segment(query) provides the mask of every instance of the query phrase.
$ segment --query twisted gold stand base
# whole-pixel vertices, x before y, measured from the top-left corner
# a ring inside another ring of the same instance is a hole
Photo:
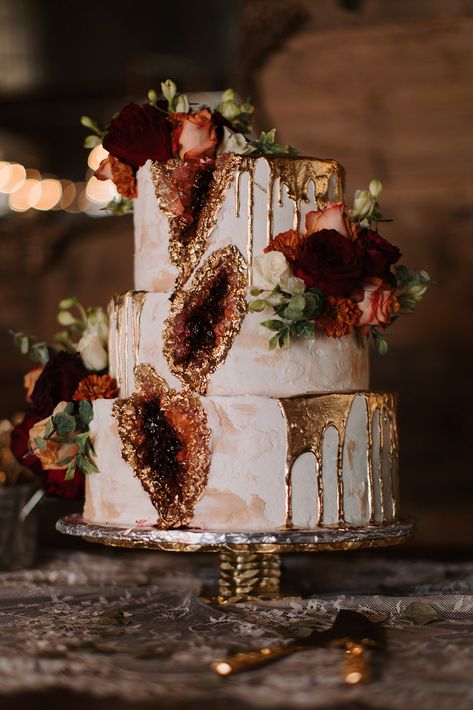
[[[226,532],[183,529],[162,530],[152,527],[122,528],[88,523],[75,514],[59,520],[56,526],[59,532],[83,537],[86,541],[117,547],[154,549],[177,552],[220,552],[220,572],[217,596],[209,601],[220,603],[280,598],[280,582],[281,574],[280,553],[331,551],[390,546],[404,543],[414,535],[415,521],[398,521],[384,525],[373,525],[360,528],[321,528],[314,530],[283,530],[272,532]]]
[[[245,553],[224,552],[220,554],[220,573],[217,602],[228,603],[252,599],[274,599],[280,597],[281,562],[280,555],[276,553]]]

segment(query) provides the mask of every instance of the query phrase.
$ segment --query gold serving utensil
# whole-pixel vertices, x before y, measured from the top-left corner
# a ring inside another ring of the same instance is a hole
[[[368,669],[367,650],[372,649],[381,649],[385,647],[385,635],[382,627],[374,623],[361,613],[349,610],[339,611],[333,624],[329,629],[322,631],[314,629],[308,636],[283,646],[265,647],[254,651],[239,653],[226,659],[217,659],[211,663],[211,669],[220,676],[228,676],[235,673],[254,669],[278,660],[292,653],[326,645],[330,645],[344,648],[346,656],[343,678],[345,683],[352,685],[366,681],[370,679],[370,673]]]

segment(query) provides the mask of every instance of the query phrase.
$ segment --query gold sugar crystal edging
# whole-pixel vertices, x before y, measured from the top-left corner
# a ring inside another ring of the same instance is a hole
[[[188,524],[193,516],[195,506],[203,494],[207,483],[211,457],[210,448],[211,433],[207,426],[206,414],[197,396],[187,390],[183,390],[179,393],[168,387],[166,383],[157,373],[151,365],[144,364],[135,367],[135,378],[137,391],[127,398],[117,400],[113,407],[113,414],[118,422],[118,429],[122,445],[122,457],[131,467],[159,513],[157,526],[161,528],[175,528]],[[146,441],[142,431],[143,414],[142,407],[146,403],[157,399],[165,417],[174,428],[179,438],[183,436],[183,420],[188,424],[185,434],[186,458],[187,468],[180,474],[176,473],[170,487],[165,477],[160,479],[158,473],[145,463]]]
[[[307,452],[313,452],[316,462],[316,472],[318,511],[318,525],[322,527],[324,519],[323,450],[325,432],[330,426],[336,429],[338,437],[337,460],[337,486],[338,524],[345,524],[343,478],[343,456],[346,429],[352,405],[356,396],[362,396],[366,407],[367,427],[367,477],[370,517],[370,525],[375,523],[374,477],[376,473],[379,488],[382,522],[387,522],[383,502],[385,494],[385,485],[383,471],[384,424],[387,420],[389,427],[389,469],[391,481],[391,497],[392,519],[397,515],[396,499],[393,493],[393,475],[398,443],[395,409],[397,397],[390,393],[364,392],[350,392],[309,395],[278,399],[286,422],[287,442],[287,451],[285,473],[286,495],[286,527],[292,528],[292,469],[295,462],[300,455]],[[372,469],[373,437],[373,423],[375,412],[379,412],[379,453],[378,469],[375,473]]]
[[[172,303],[170,313],[164,324],[163,335],[163,352],[167,360],[170,371],[182,382],[190,386],[192,390],[204,395],[206,393],[209,377],[224,361],[246,313],[246,263],[236,246],[231,245],[222,249],[216,250],[198,270],[187,290],[178,292]],[[224,321],[225,327],[224,332],[217,335],[216,344],[211,352],[199,357],[197,363],[180,364],[175,361],[175,354],[180,350],[176,332],[176,322],[195,301],[198,294],[224,269],[235,283],[231,286],[223,302],[230,303],[232,311],[230,318],[226,317]]]

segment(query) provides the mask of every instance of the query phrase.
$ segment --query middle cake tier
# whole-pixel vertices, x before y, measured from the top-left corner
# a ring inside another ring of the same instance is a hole
[[[197,294],[183,294],[171,303],[166,294],[141,291],[130,291],[114,298],[110,307],[110,374],[117,379],[122,398],[129,395],[135,390],[134,367],[141,363],[150,363],[170,386],[178,390],[185,384],[198,393],[213,396],[252,395],[280,397],[326,392],[367,390],[369,386],[369,371],[368,350],[359,346],[354,336],[348,336],[338,339],[319,334],[314,340],[298,339],[291,343],[291,347],[270,351],[268,347],[268,331],[260,325],[265,313],[245,313],[246,304],[227,303],[221,314],[221,323],[209,325],[207,330],[193,330],[195,318],[189,302]],[[196,341],[201,347],[188,348]]]

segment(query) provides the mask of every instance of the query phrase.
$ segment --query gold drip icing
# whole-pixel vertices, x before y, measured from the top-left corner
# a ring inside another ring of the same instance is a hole
[[[167,385],[164,379],[160,377],[151,365],[143,364],[135,368],[136,391],[129,398],[116,400],[112,412],[118,423],[118,429],[122,444],[122,457],[132,468],[159,514],[158,527],[166,529],[186,525],[192,519],[195,506],[203,494],[207,483],[211,457],[210,448],[210,431],[207,426],[206,414],[197,396],[185,389],[178,393]],[[165,418],[175,431],[181,447],[178,454],[179,464],[175,474],[171,477],[163,475],[149,463],[147,441],[143,434],[143,426],[146,415],[145,405],[150,402],[156,402],[164,413]]]
[[[316,476],[318,511],[318,525],[324,525],[323,448],[325,432],[331,425],[336,429],[338,436],[337,461],[337,485],[338,523],[345,523],[343,481],[343,458],[346,429],[352,405],[356,396],[362,396],[365,402],[367,418],[367,477],[370,517],[370,523],[374,523],[374,499],[372,461],[373,446],[372,423],[374,413],[379,410],[381,423],[385,412],[389,415],[390,431],[389,441],[390,451],[390,461],[394,458],[397,444],[397,436],[395,428],[395,396],[388,393],[364,392],[353,392],[349,393],[333,393],[280,399],[279,403],[286,421],[287,433],[286,478],[286,527],[292,527],[292,469],[295,461],[301,454],[311,451],[315,456],[317,468]],[[380,472],[380,500],[384,494],[381,469]],[[383,444],[380,439],[380,460],[382,465]],[[382,511],[384,522],[384,505]]]
[[[216,158],[212,178],[202,211],[198,217],[193,234],[185,243],[182,239],[182,233],[185,226],[180,217],[176,216],[174,207],[175,201],[176,187],[172,180],[171,171],[182,162],[174,158],[164,163],[154,162],[151,167],[151,172],[157,198],[161,209],[168,216],[169,226],[169,257],[171,261],[179,270],[179,274],[176,284],[176,292],[181,289],[197,266],[207,246],[208,238],[215,225],[218,212],[224,201],[230,183],[241,160],[241,156],[230,153],[226,153]]]
[[[235,337],[239,330],[246,311],[246,263],[238,249],[231,245],[214,251],[198,270],[188,288],[177,293],[172,303],[169,316],[165,322],[163,332],[163,352],[167,360],[170,371],[184,383],[200,394],[205,394],[210,376],[224,361]],[[187,315],[204,300],[207,292],[216,276],[223,270],[228,275],[229,290],[225,298],[225,313],[222,322],[217,325],[215,344],[210,352],[197,353],[195,361],[186,363],[178,362],[178,355],[183,349]]]
[[[110,327],[109,344],[109,352],[115,354],[116,370],[115,374],[118,384],[125,392],[129,392],[129,371],[138,364],[141,332],[141,316],[147,294],[145,291],[130,291],[114,296],[109,306]],[[129,331],[131,327],[131,353],[132,361],[130,364],[129,345]]]

